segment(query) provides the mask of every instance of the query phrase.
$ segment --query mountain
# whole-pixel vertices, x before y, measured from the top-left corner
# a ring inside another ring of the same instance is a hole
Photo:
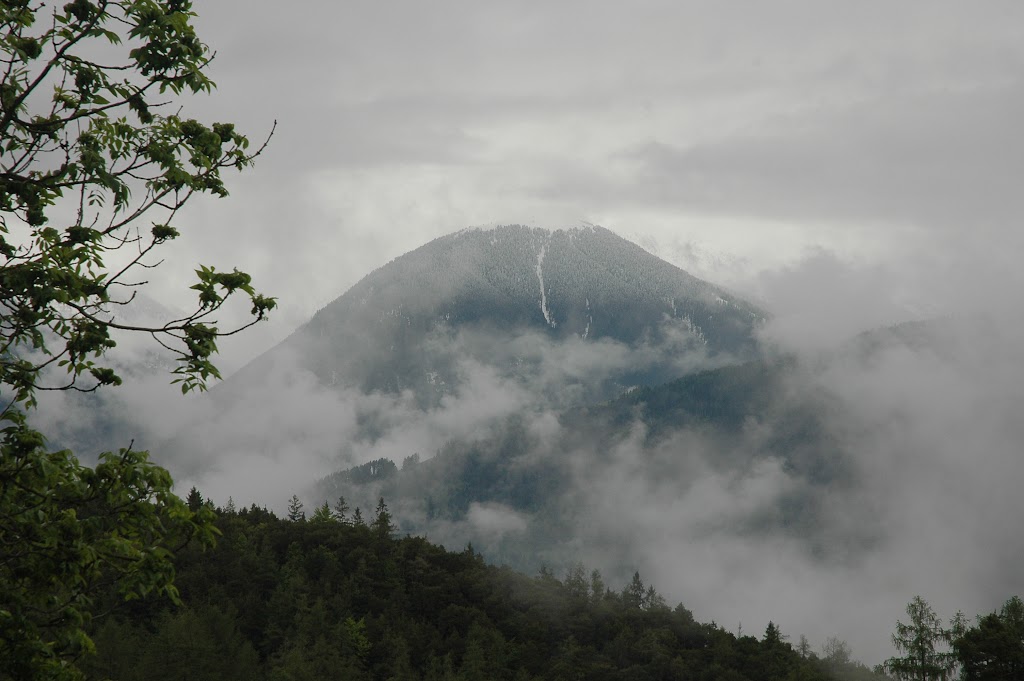
[[[771,466],[788,481],[770,504],[731,514],[728,531],[736,534],[779,535],[802,541],[814,551],[837,557],[841,552],[865,546],[875,539],[868,530],[847,536],[847,546],[839,546],[822,520],[829,496],[856,483],[850,455],[835,431],[834,414],[843,408],[834,397],[805,381],[804,368],[792,358],[754,361],[697,372],[657,386],[634,389],[609,402],[564,410],[546,436],[537,435],[538,413],[515,413],[480,437],[448,441],[427,461],[413,455],[401,463],[382,458],[334,473],[319,482],[314,498],[335,500],[343,495],[352,507],[370,508],[380,496],[389,500],[404,533],[437,537],[454,546],[471,542],[489,558],[531,572],[544,564],[561,566],[577,558],[581,543],[593,548],[608,542],[604,565],[619,577],[629,573],[628,562],[612,567],[630,541],[594,520],[608,513],[605,481],[623,478],[624,472],[650,490],[659,490],[672,498],[684,498],[696,475],[734,477]],[[504,516],[506,524],[491,522],[490,514]]]
[[[681,375],[682,356],[711,358],[721,363],[728,358],[752,356],[757,345],[753,334],[765,315],[759,308],[660,259],[606,229],[594,226],[555,232],[516,225],[489,229],[470,229],[436,239],[376,270],[320,311],[279,346],[253,362],[228,383],[250,386],[284,357],[298,358],[299,366],[312,372],[323,385],[341,385],[367,392],[412,390],[424,405],[454,391],[459,383],[460,362],[470,357],[506,375],[527,374],[536,370],[529,353],[509,342],[529,334],[541,342],[609,343],[645,352],[645,359],[612,370],[601,389],[605,398],[630,385],[655,383]]]
[[[657,514],[677,505],[685,509],[666,532],[696,532],[699,537],[773,537],[800,547],[816,560],[843,562],[879,546],[887,529],[880,524],[849,522],[843,504],[859,507],[872,493],[871,464],[863,455],[877,447],[874,438],[901,415],[882,410],[880,422],[837,381],[853,382],[896,357],[907,363],[911,357],[929,370],[956,367],[966,330],[948,320],[910,322],[862,333],[822,357],[771,356],[694,371],[656,385],[640,386],[602,402],[514,413],[484,432],[450,440],[423,458],[378,459],[325,476],[313,497],[333,500],[343,495],[352,506],[371,507],[380,496],[388,498],[405,532],[436,537],[455,547],[470,541],[490,559],[532,571],[542,564],[563,565],[581,555],[602,555],[609,569]],[[884,457],[897,457],[904,445],[885,443]],[[621,527],[624,517],[643,521]],[[703,499],[692,510],[687,499]]]

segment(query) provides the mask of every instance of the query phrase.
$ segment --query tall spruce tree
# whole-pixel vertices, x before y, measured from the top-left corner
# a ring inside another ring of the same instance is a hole
[[[335,517],[338,521],[344,524],[348,524],[349,520],[347,516],[350,507],[344,496],[340,496],[334,506]]]
[[[376,534],[381,537],[389,537],[397,528],[392,521],[392,517],[383,497],[384,496],[380,496],[376,509],[376,514],[371,526]]]
[[[942,621],[926,601],[916,595],[905,609],[910,620],[907,624],[898,621],[892,637],[893,646],[903,655],[890,658],[884,664],[886,671],[896,678],[906,681],[945,681],[952,678],[957,664],[956,656],[949,648],[953,635],[952,629],[944,627]]]
[[[305,520],[304,506],[300,499],[295,495],[293,494],[288,503],[288,511],[287,516],[289,521],[298,522]]]

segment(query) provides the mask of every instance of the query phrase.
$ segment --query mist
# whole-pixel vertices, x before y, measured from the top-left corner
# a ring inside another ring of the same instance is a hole
[[[827,422],[854,467],[855,485],[829,490],[826,504],[818,510],[826,551],[809,554],[805,541],[783,533],[694,532],[705,526],[704,515],[658,499],[659,486],[643,484],[619,467],[634,490],[615,503],[606,499],[623,485],[602,488],[603,503],[636,511],[637,522],[621,537],[632,536],[653,583],[694,609],[695,615],[758,634],[771,618],[795,639],[803,633],[815,644],[834,634],[850,642],[855,657],[874,664],[893,654],[889,636],[907,601],[919,593],[947,620],[960,610],[970,615],[991,611],[1022,587],[1014,566],[1024,554],[1024,543],[1015,527],[1023,505],[1015,483],[1024,473],[1021,457],[1022,356],[1020,315],[1003,306],[1003,295],[1013,287],[1016,277],[994,275],[975,282],[958,281],[957,296],[918,296],[937,317],[888,332],[879,328],[904,319],[921,319],[920,307],[904,306],[907,290],[926,291],[942,274],[913,267],[866,267],[817,251],[802,261],[747,283],[777,315],[763,329],[764,340],[801,358],[798,393],[821,389],[838,401]],[[738,469],[699,509],[714,508],[718,497],[733,510],[765,497],[781,498],[799,481],[773,467]],[[931,290],[949,292],[950,281]],[[856,330],[876,332],[855,339]]]
[[[426,400],[419,385],[397,392],[365,392],[354,384],[327,385],[306,368],[301,350],[278,350],[259,376],[186,397],[168,381],[173,359],[142,339],[124,334],[111,358],[127,380],[123,387],[89,396],[46,392],[36,416],[54,444],[71,446],[88,463],[99,451],[124,446],[150,450],[155,461],[170,470],[182,495],[193,485],[216,504],[261,505],[282,513],[293,493],[310,509],[337,497],[319,482],[346,468],[386,458],[400,465],[415,454],[420,472],[403,470],[397,481],[344,491],[366,514],[384,491],[398,526],[458,550],[470,542],[490,559],[532,571],[544,565],[561,571],[577,561],[602,571],[611,586],[622,586],[636,570],[666,597],[731,630],[759,634],[771,619],[794,640],[804,633],[816,646],[832,635],[847,640],[857,658],[874,665],[892,654],[889,633],[907,601],[919,593],[945,618],[990,611],[1021,589],[1015,566],[1024,552],[1015,521],[1023,506],[1015,483],[1024,473],[1018,443],[1024,441],[1021,318],[1002,303],[1014,280],[997,272],[943,300],[926,291],[948,292],[921,266],[855,262],[825,249],[813,249],[803,259],[731,282],[735,291],[762,301],[772,314],[760,330],[765,362],[785,361],[784,379],[772,389],[770,409],[752,413],[728,433],[702,424],[652,425],[637,412],[615,426],[587,419],[643,378],[653,384],[735,363],[741,358],[707,354],[678,324],[632,344],[476,326],[434,329],[418,351],[447,370]],[[536,478],[534,500],[519,505],[514,493],[484,490],[455,513],[435,515],[423,494],[457,478],[466,459],[507,468],[515,486]],[[808,451],[780,450],[777,443],[793,414],[810,410],[820,431]]]
[[[490,559],[530,570],[582,562],[618,589],[636,571],[667,598],[730,630],[760,635],[771,618],[793,642],[804,633],[816,647],[833,635],[850,642],[854,657],[874,665],[892,654],[889,634],[907,602],[919,593],[945,618],[991,611],[1013,594],[1022,594],[1024,437],[1024,331],[1020,179],[1024,171],[1019,122],[1024,105],[1021,5],[936,3],[830,8],[813,3],[737,6],[650,2],[634,8],[573,3],[521,12],[466,5],[402,5],[400,26],[392,9],[313,2],[285,26],[275,11],[248,11],[246,31],[238,30],[236,8],[209,3],[198,11],[203,37],[219,55],[210,65],[220,93],[187,103],[188,115],[236,121],[257,143],[280,121],[275,137],[255,169],[230,181],[230,201],[194,201],[180,214],[183,231],[145,289],[168,303],[188,307],[196,263],[241,267],[282,304],[269,321],[222,343],[226,376],[274,346],[372,268],[456,227],[500,222],[552,226],[600,222],[682,268],[770,311],[760,335],[765,362],[788,362],[770,403],[728,432],[700,423],[652,426],[639,411],[621,407],[615,425],[587,420],[630,389],[740,362],[738,357],[703,352],[682,327],[634,344],[479,328],[438,328],[417,351],[447,371],[435,381],[386,393],[317,378],[300,349],[278,352],[262,374],[186,396],[169,379],[174,360],[147,338],[120,333],[111,357],[125,384],[90,395],[46,391],[32,419],[54,447],[71,447],[86,464],[119,446],[145,450],[171,473],[182,496],[193,486],[219,506],[256,504],[283,513],[293,493],[312,506],[334,499],[321,482],[339,471],[380,459],[421,461],[392,480],[344,490],[366,512],[383,491],[400,527],[458,550],[470,542]],[[466,463],[509,467],[508,483],[537,493],[518,506],[507,488],[462,500],[457,513],[435,516],[428,495],[464,470]],[[812,447],[780,449],[795,414],[811,412],[817,429]],[[222,311],[224,327],[249,320],[243,306]]]

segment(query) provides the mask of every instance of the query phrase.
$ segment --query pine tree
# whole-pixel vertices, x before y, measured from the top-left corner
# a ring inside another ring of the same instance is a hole
[[[638,571],[635,572],[631,582],[623,591],[623,600],[628,607],[638,609],[644,608],[645,603],[646,589],[641,579]]]
[[[762,642],[762,663],[768,678],[782,678],[786,667],[785,654],[783,647],[783,637],[779,629],[772,620],[768,622]]]
[[[564,582],[566,589],[574,598],[586,600],[588,596],[588,587],[585,576],[585,569],[581,562],[574,562],[567,570]]]
[[[968,627],[961,616],[955,623],[956,637],[953,644],[959,661],[962,665],[962,678],[966,681],[998,681],[1024,678],[1024,601],[1015,596],[1005,602],[1001,610],[978,618],[974,626]]]
[[[325,500],[321,505],[317,507],[312,516],[310,522],[322,523],[331,522],[335,520],[334,514],[332,512],[328,503]]]
[[[648,611],[661,610],[668,610],[667,604],[663,596],[656,591],[653,585],[649,585],[644,593],[642,604],[643,608]]]
[[[195,512],[199,510],[204,504],[204,498],[194,485],[190,490],[186,500],[188,506],[190,511]]]
[[[893,657],[885,662],[885,669],[896,678],[905,681],[945,681],[952,678],[957,659],[953,653],[945,649],[951,642],[953,632],[943,627],[942,621],[927,603],[919,596],[915,596],[905,609],[911,621],[907,624],[898,621],[892,639],[894,647],[905,655],[901,657]]]
[[[293,522],[297,522],[305,520],[305,513],[303,510],[303,505],[297,496],[293,494],[288,505],[288,519]]]
[[[347,514],[349,510],[349,506],[344,496],[340,496],[334,506],[335,516],[338,521],[344,524],[348,524]]]
[[[605,598],[607,589],[600,570],[594,569],[591,573],[590,587],[591,599],[595,602],[601,601]]]
[[[392,517],[385,502],[383,496],[380,496],[376,511],[376,515],[371,527],[381,537],[389,537],[397,528],[392,522]]]

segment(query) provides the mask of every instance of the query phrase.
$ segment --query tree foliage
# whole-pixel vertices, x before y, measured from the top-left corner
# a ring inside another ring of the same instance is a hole
[[[956,664],[955,655],[947,648],[953,639],[954,633],[953,629],[944,627],[942,619],[938,616],[928,603],[919,596],[915,596],[907,606],[906,611],[910,619],[909,623],[897,622],[895,631],[892,636],[893,646],[903,655],[893,657],[886,661],[885,668],[893,677],[910,681],[924,681],[945,680],[951,678]]]
[[[215,670],[226,679],[306,679],[498,680],[585,679],[598,681],[661,679],[768,681],[787,679],[822,681],[831,678],[815,659],[803,659],[773,626],[766,641],[736,636],[715,625],[698,623],[685,607],[635,608],[628,583],[622,591],[609,590],[599,579],[598,594],[588,595],[582,565],[573,569],[563,583],[548,570],[534,578],[486,564],[472,549],[451,553],[418,537],[383,537],[372,523],[360,526],[338,522],[291,522],[256,507],[219,515],[217,523],[223,534],[215,549],[201,554],[190,547],[181,554],[178,580],[186,612],[149,599],[105,624],[96,638],[126,642],[106,648],[89,664],[94,677],[154,681],[180,678],[186,667],[201,678]],[[179,621],[186,617],[196,633],[212,641],[181,641]],[[135,663],[162,658],[171,663],[163,666]],[[168,640],[185,647],[168,651]],[[175,663],[186,650],[190,659]]]
[[[259,153],[230,123],[207,124],[182,115],[178,96],[209,92],[214,85],[205,72],[212,55],[194,32],[192,3],[187,0],[75,0],[58,6],[24,0],[0,0],[0,417],[0,676],[19,678],[77,678],[76,659],[94,648],[86,632],[100,586],[112,583],[120,600],[158,593],[175,598],[171,552],[192,537],[213,542],[212,512],[204,503],[191,509],[173,493],[170,476],[130,446],[100,455],[96,467],[84,467],[70,451],[50,451],[43,435],[30,425],[39,390],[91,391],[122,382],[104,357],[116,343],[111,333],[131,331],[148,334],[177,357],[176,379],[187,392],[220,375],[211,360],[218,338],[241,329],[220,330],[215,315],[233,294],[248,297],[254,324],[276,305],[274,300],[256,292],[247,273],[198,266],[193,312],[155,327],[127,325],[118,314],[144,282],[141,274],[158,265],[157,249],[180,235],[174,219],[195,194],[228,195],[221,172],[248,167]]]
[[[962,666],[962,678],[966,681],[990,681],[1024,678],[1024,601],[1015,595],[1003,605],[1000,611],[978,617],[976,624],[963,630],[953,643],[955,653]]]
[[[255,323],[274,307],[275,301],[255,292],[248,274],[202,266],[197,270],[197,304],[192,314],[151,329],[119,323],[115,309],[131,300],[140,271],[154,264],[154,250],[180,235],[173,221],[182,207],[196,194],[227,195],[221,171],[249,167],[260,150],[250,154],[248,140],[229,123],[204,124],[172,108],[170,96],[210,91],[214,84],[204,72],[211,55],[193,30],[191,4],[186,0],[75,1],[58,8],[19,0],[5,0],[0,6],[3,81],[0,88],[0,290],[4,292],[0,322],[0,382],[18,403],[31,403],[37,387],[89,390],[120,381],[112,369],[97,362],[113,345],[112,329],[143,331],[176,353],[182,390],[204,386],[206,379],[219,376],[210,359],[222,334],[212,317],[233,293],[249,296]],[[43,370],[53,364],[67,369],[67,381],[45,385]]]
[[[304,505],[303,504],[297,495],[293,494],[288,503],[288,512],[287,516],[289,521],[294,522],[300,522],[305,520],[305,513],[303,509]]]
[[[894,646],[904,655],[886,660],[885,669],[896,678],[918,681],[959,678],[964,681],[991,681],[1024,678],[1024,601],[1015,596],[1006,601],[999,611],[977,617],[974,626],[969,625],[964,615],[958,611],[947,627],[926,602],[918,596],[907,605],[909,624],[898,622],[893,637]]]

